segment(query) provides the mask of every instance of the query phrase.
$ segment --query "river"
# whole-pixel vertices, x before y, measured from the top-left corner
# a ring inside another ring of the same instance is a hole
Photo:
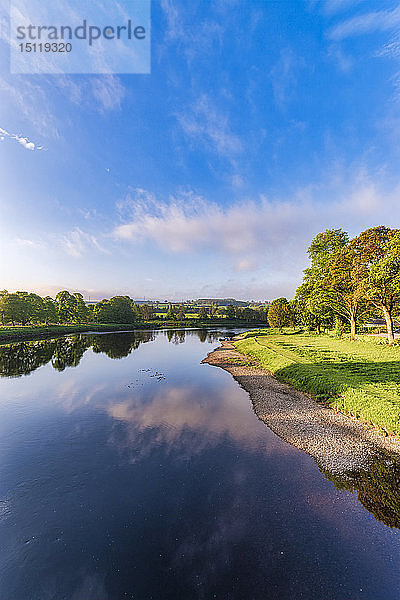
[[[201,330],[166,331],[85,335],[0,346],[0,600],[326,600],[393,600],[400,595],[399,478],[392,465],[377,464],[373,474],[362,473],[341,481],[322,473],[312,458],[283,441],[255,416],[247,393],[225,371],[199,362],[217,345],[222,332]]]

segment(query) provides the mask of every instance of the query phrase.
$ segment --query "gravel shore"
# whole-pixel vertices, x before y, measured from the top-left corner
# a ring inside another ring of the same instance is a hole
[[[256,415],[263,421],[280,437],[313,457],[321,468],[329,471],[333,474],[342,474],[361,469],[367,469],[372,459],[386,451],[400,455],[400,439],[396,436],[383,437],[377,430],[367,427],[357,420],[319,404],[311,396],[296,390],[292,387],[277,380],[274,376],[258,366],[254,360],[238,352],[231,342],[223,341],[221,346],[209,354],[202,362],[222,368],[230,373],[249,394]]]

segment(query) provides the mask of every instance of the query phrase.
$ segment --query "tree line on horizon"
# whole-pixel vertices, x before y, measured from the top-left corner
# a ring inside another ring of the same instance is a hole
[[[270,326],[282,328],[283,326],[300,325],[313,329],[320,333],[321,328],[332,329],[336,323],[337,327],[349,326],[351,340],[355,339],[358,326],[369,319],[381,316],[385,319],[389,345],[393,345],[394,339],[393,324],[394,316],[400,309],[400,230],[382,226],[367,229],[352,239],[341,229],[330,229],[320,233],[313,239],[308,249],[308,253],[311,263],[309,268],[305,269],[302,284],[298,287],[294,300],[289,302],[285,297],[272,301],[268,314],[268,321]]]
[[[4,324],[36,325],[41,324],[84,324],[89,323],[132,324],[147,321],[165,320],[169,321],[184,322],[187,317],[184,304],[178,306],[170,304],[164,317],[157,314],[151,304],[137,304],[128,296],[115,296],[108,299],[104,299],[97,303],[87,305],[79,292],[71,293],[65,290],[58,292],[54,299],[49,296],[43,298],[37,294],[24,291],[18,291],[13,293],[3,290],[0,294],[0,321]],[[256,322],[266,322],[267,307],[263,306],[251,308],[231,305],[220,307],[213,303],[210,307],[200,306],[196,317],[202,321],[224,319],[235,321]]]

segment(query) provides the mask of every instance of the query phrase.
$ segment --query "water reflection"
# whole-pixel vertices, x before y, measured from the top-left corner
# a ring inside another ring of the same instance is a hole
[[[393,531],[372,518],[351,493],[339,491],[321,475],[311,458],[285,443],[255,417],[247,395],[226,372],[200,363],[219,332],[169,331],[77,336],[44,342],[41,358],[24,362],[28,372],[47,362],[47,367],[36,371],[30,379],[3,380],[4,399],[0,404],[0,540],[0,598],[42,600],[112,600],[135,599],[250,600],[348,600],[395,600],[400,592],[400,577],[393,558],[400,550],[400,540]],[[380,512],[393,509],[397,502],[392,482],[381,492],[365,492],[369,502],[381,504]],[[53,368],[55,362],[65,369],[62,374]],[[107,360],[127,357],[137,349],[128,360]],[[65,368],[80,363],[79,368]]]
[[[49,339],[37,341],[31,341],[0,345],[0,377],[17,377],[30,374],[38,368],[50,362],[56,371],[62,371],[69,367],[77,367],[85,353],[90,347],[96,353],[102,353],[112,359],[120,359],[126,357],[143,343],[154,341],[155,337],[155,331],[135,331],[126,333],[86,334],[73,335],[55,339]],[[187,330],[171,330],[160,331],[174,345],[185,343]],[[202,342],[213,342],[221,332],[200,330],[190,330],[191,335],[197,337]]]
[[[193,383],[173,386],[166,383],[157,390],[152,386],[135,394],[134,398],[113,402],[106,408],[107,412],[115,421],[119,421],[124,427],[116,427],[110,441],[129,462],[143,459],[158,446],[162,446],[164,451],[168,456],[173,455],[183,461],[190,460],[194,456],[219,445],[222,438],[249,451],[260,452],[270,455],[277,451],[281,455],[296,452],[291,446],[282,444],[277,436],[272,436],[266,440],[262,430],[255,426],[253,419],[249,418],[249,403],[244,401],[241,389],[237,397],[223,388],[211,390],[207,386],[201,387]]]
[[[380,457],[375,458],[370,465],[368,470],[362,470],[349,473],[341,477],[332,474],[325,470],[321,469],[326,478],[333,482],[337,489],[353,491],[357,492],[358,499],[365,508],[374,515],[374,517],[389,527],[395,527],[400,529],[400,461],[397,457],[382,453]]]

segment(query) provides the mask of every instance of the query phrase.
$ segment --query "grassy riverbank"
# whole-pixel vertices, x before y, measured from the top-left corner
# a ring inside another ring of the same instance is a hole
[[[390,433],[400,434],[400,347],[390,347],[382,340],[363,336],[354,342],[325,335],[318,336],[289,330],[282,334],[273,330],[267,332],[259,332],[255,335],[248,335],[234,344],[238,351],[257,359],[263,367],[274,373],[279,380],[292,384],[297,389],[312,393],[317,399],[325,402],[333,408],[345,411]]]

